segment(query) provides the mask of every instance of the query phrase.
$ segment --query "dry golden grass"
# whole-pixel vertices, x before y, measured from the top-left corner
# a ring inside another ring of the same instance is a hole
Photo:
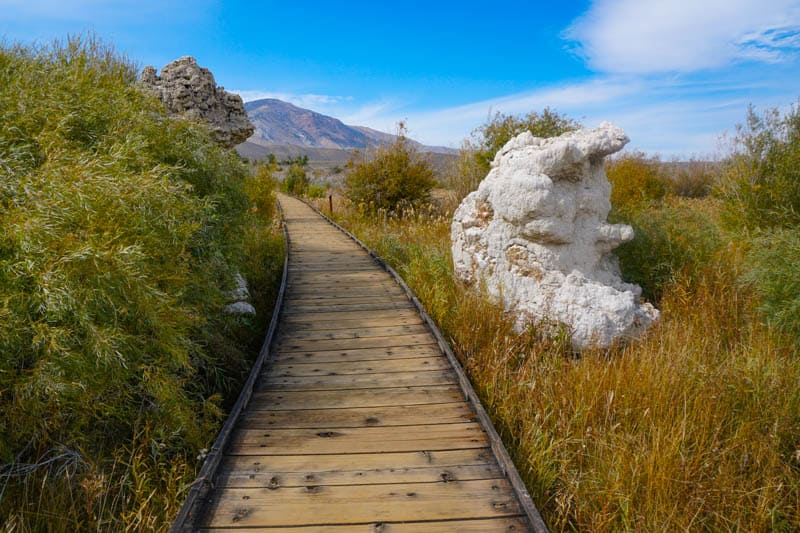
[[[395,267],[418,295],[461,359],[546,521],[553,530],[617,531],[711,530],[716,531],[788,531],[800,529],[800,361],[790,342],[761,324],[754,316],[752,296],[738,285],[733,267],[716,261],[686,280],[677,279],[665,290],[661,303],[662,319],[643,339],[630,345],[572,355],[566,335],[548,335],[534,329],[516,335],[503,311],[454,279],[449,246],[449,217],[413,213],[402,219],[370,217],[339,200],[334,216]]]

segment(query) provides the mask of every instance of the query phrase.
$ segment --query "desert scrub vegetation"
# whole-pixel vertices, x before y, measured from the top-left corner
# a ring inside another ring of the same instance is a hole
[[[235,154],[216,145],[205,125],[168,117],[160,102],[136,88],[137,67],[94,37],[80,37],[46,46],[1,45],[0,50],[0,427],[0,527],[6,531],[164,530],[182,502],[184,490],[194,477],[200,452],[213,441],[227,404],[236,393],[262,332],[282,260],[282,242],[272,229],[271,183],[263,173],[251,175]],[[236,271],[250,278],[258,319],[235,317],[222,312]]]
[[[430,193],[436,183],[430,163],[407,141],[405,123],[399,122],[396,140],[390,145],[378,147],[370,150],[356,151],[347,164],[344,185],[345,193],[350,200],[370,211],[389,210],[400,212],[407,207],[419,206],[430,201]]]
[[[661,320],[640,340],[606,349],[572,353],[567,330],[552,334],[532,325],[522,333],[513,332],[511,318],[479,292],[465,287],[454,278],[450,248],[450,212],[419,208],[394,216],[385,211],[370,212],[341,198],[334,211],[336,218],[396,268],[418,296],[451,343],[506,444],[541,513],[553,530],[617,531],[626,530],[794,531],[800,528],[800,364],[796,348],[797,286],[797,226],[785,220],[754,230],[751,217],[736,221],[747,210],[736,202],[750,200],[736,187],[753,187],[756,175],[744,180],[741,168],[762,169],[765,162],[748,160],[746,129],[729,159],[721,164],[686,167],[715,172],[710,188],[708,176],[681,176],[681,183],[702,183],[706,193],[680,196],[662,162],[636,154],[608,163],[611,182],[624,178],[640,184],[640,191],[627,184],[616,192],[613,218],[635,224],[637,239],[619,249],[625,278],[640,283],[662,312]],[[797,137],[781,133],[787,122],[776,120],[776,143],[796,143]],[[764,202],[763,207],[792,216],[788,196],[779,204]],[[773,152],[761,150],[755,158],[794,152],[783,144]]]

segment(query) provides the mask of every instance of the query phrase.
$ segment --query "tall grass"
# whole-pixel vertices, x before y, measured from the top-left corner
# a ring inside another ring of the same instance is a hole
[[[736,243],[726,243],[718,236],[697,250],[687,244],[685,258],[703,260],[670,263],[671,243],[681,241],[683,229],[711,217],[714,208],[688,200],[650,209],[651,215],[676,221],[649,240],[664,243],[659,251],[641,247],[652,258],[672,265],[657,283],[662,319],[640,341],[624,346],[572,355],[567,334],[549,335],[532,327],[521,335],[512,330],[512,320],[483,295],[465,288],[453,277],[448,215],[416,211],[401,217],[371,216],[342,200],[334,210],[339,222],[355,233],[398,270],[448,337],[501,435],[544,518],[553,530],[623,531],[711,530],[716,531],[788,531],[800,528],[800,362],[789,340],[755,318],[756,298],[738,281]]]
[[[226,292],[238,270],[265,285],[254,288],[264,311],[279,262],[279,239],[271,236],[269,219],[252,210],[254,198],[245,187],[249,172],[235,154],[216,145],[205,125],[168,117],[161,103],[135,86],[136,66],[91,36],[42,47],[0,46],[0,388],[0,515],[9,531],[165,528],[180,502],[182,489],[192,479],[199,451],[213,440],[226,404],[235,393],[256,344],[265,314],[254,321],[223,314]]]

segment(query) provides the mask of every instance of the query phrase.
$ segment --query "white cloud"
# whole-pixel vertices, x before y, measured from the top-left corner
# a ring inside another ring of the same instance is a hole
[[[747,105],[752,102],[760,108],[779,106],[792,101],[797,96],[788,82],[793,76],[775,74],[750,81],[747,75],[718,80],[654,77],[642,78],[604,77],[581,83],[547,87],[534,91],[447,108],[403,113],[403,109],[388,108],[385,113],[377,113],[366,120],[348,122],[390,132],[399,119],[405,119],[412,138],[426,144],[459,147],[462,141],[493,112],[498,111],[507,114],[521,114],[540,110],[547,106],[578,120],[587,127],[594,127],[603,121],[610,121],[624,128],[631,139],[630,148],[668,157],[711,156],[718,152],[718,139],[723,132],[732,130],[744,120]]]
[[[567,112],[572,116],[579,117],[587,111],[634,94],[641,89],[641,84],[628,80],[603,79],[574,84],[546,87],[538,90],[485,100],[464,105],[428,111],[420,111],[402,114],[401,110],[389,109],[387,113],[374,116],[371,121],[362,124],[385,131],[391,131],[398,120],[405,119],[413,137],[423,143],[456,147],[477,127],[495,112],[517,115],[549,107],[560,112]]]
[[[362,126],[367,125],[381,131],[394,131],[397,122],[403,117],[397,118],[397,110],[401,107],[397,102],[390,100],[383,100],[385,101],[370,102],[344,112],[339,118],[346,124]]]
[[[586,59],[590,67],[602,72],[614,73],[684,72],[724,66],[738,60],[780,61],[785,55],[800,51],[800,2],[795,0],[674,0],[595,0],[588,12],[579,18],[563,34],[575,43],[575,51]]]
[[[299,107],[306,108],[316,111],[323,107],[345,103],[353,100],[352,96],[345,96],[314,94],[303,94],[281,93],[258,90],[239,90],[233,89],[232,92],[240,95],[245,102],[269,98],[282,100],[293,104]]]

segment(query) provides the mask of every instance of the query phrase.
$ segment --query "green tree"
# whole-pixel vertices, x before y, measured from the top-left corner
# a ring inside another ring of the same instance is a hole
[[[420,155],[407,139],[405,125],[401,122],[398,127],[398,134],[393,144],[380,147],[371,152],[358,152],[348,161],[345,179],[345,190],[347,195],[353,202],[367,206],[372,209],[394,210],[403,205],[415,206],[430,201],[430,192],[436,183],[433,170],[428,161]]]

